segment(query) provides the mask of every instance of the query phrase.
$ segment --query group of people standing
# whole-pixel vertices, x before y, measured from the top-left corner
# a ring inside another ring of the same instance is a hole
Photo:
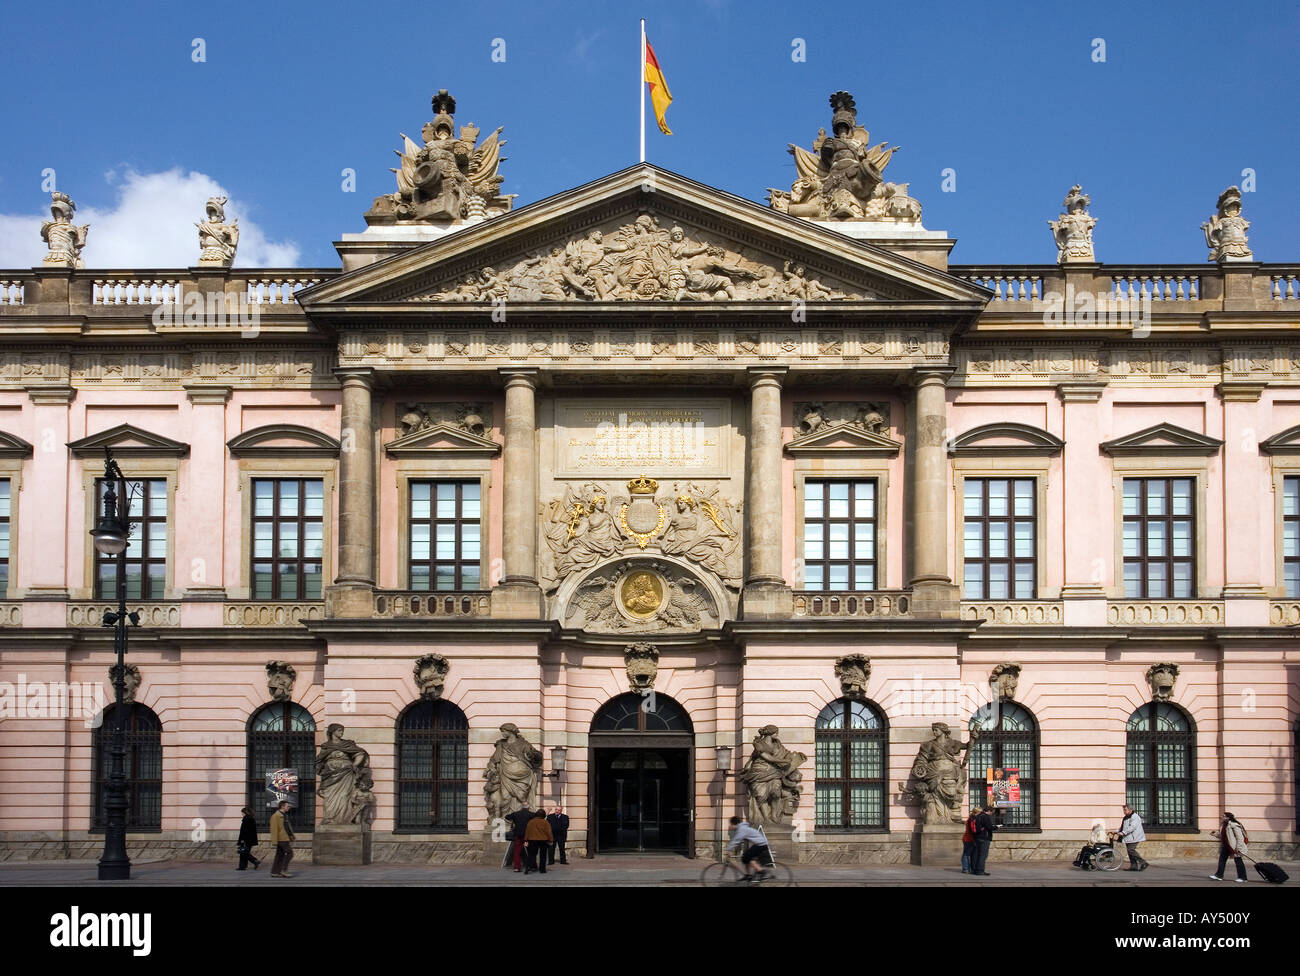
[[[963,874],[987,876],[986,863],[994,832],[1001,826],[993,818],[994,805],[988,802],[982,809],[978,807],[972,809],[966,820],[963,836],[963,850],[961,862]]]
[[[548,864],[558,864],[568,865],[566,847],[569,818],[557,804],[549,815],[543,807],[531,811],[526,805],[504,819],[510,824],[509,845],[503,866],[512,866],[514,871],[529,874],[535,872],[546,873]]]

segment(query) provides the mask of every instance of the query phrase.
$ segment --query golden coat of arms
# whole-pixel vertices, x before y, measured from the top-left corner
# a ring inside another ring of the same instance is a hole
[[[643,549],[664,529],[668,519],[667,509],[655,501],[655,494],[658,489],[658,482],[643,475],[627,483],[630,499],[620,507],[618,517],[622,529]]]

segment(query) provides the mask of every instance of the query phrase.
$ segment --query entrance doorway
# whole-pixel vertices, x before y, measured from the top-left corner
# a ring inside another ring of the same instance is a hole
[[[632,693],[611,700],[595,715],[590,736],[588,854],[657,852],[694,855],[693,732],[689,717],[678,703],[662,695],[644,696]]]

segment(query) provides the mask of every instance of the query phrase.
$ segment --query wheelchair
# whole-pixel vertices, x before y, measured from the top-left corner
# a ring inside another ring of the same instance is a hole
[[[1084,870],[1096,870],[1111,871],[1119,869],[1122,865],[1122,861],[1112,844],[1094,845],[1094,850],[1079,867]]]

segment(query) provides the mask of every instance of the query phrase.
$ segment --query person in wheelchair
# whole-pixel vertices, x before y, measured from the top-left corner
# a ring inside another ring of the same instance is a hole
[[[1086,870],[1095,869],[1094,859],[1102,850],[1111,846],[1107,832],[1103,821],[1097,820],[1092,824],[1090,836],[1088,843],[1084,845],[1075,861],[1072,865]]]
[[[748,845],[742,854],[741,861],[744,872],[744,880],[761,882],[773,876],[770,870],[772,859],[766,836],[739,816],[734,816],[729,819],[733,830],[731,839],[725,850],[729,853],[748,841]],[[752,874],[751,861],[758,871]]]

